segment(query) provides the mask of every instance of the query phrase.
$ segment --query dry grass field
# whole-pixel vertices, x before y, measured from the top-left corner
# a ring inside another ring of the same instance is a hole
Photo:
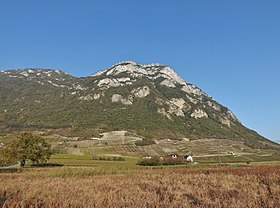
[[[0,173],[0,207],[116,207],[161,207],[165,208],[180,207],[253,207],[280,207],[280,165],[252,166],[232,167],[232,166],[217,168],[164,168],[160,167],[156,168],[102,167],[70,167],[25,169],[17,173]]]

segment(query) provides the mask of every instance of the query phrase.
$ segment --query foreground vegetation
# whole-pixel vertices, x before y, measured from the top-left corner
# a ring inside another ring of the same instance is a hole
[[[133,137],[98,139],[92,140],[84,138],[75,138],[52,135],[23,133],[15,140],[11,134],[0,139],[3,144],[0,151],[0,207],[138,207],[247,207],[280,207],[280,156],[278,150],[263,150],[253,149],[241,143],[228,140],[219,140],[207,139],[194,141],[182,140],[157,140],[156,144],[152,144],[141,146],[136,145],[138,138]],[[181,159],[187,152],[194,153],[194,163],[187,163]],[[179,156],[175,159],[167,157],[169,151],[177,152]],[[25,168],[18,169],[12,165],[19,161]],[[143,159],[143,153],[154,155],[149,159]],[[1,167],[6,166],[10,162],[11,167]]]
[[[18,134],[16,139],[11,141],[7,143],[2,147],[0,149],[0,168],[3,164],[5,166],[14,164],[18,162],[20,162],[20,166],[25,166],[27,160],[32,161],[33,165],[35,163],[46,162],[50,157],[52,153],[51,149],[51,145],[46,142],[42,137],[27,132],[23,132],[23,133]]]
[[[0,174],[0,206],[7,207],[280,207],[280,165],[252,166],[244,166],[238,167],[232,166],[205,168],[185,168],[174,166],[166,168],[160,167],[141,167],[137,166],[131,167],[126,166],[98,167],[86,167],[26,168],[17,173],[4,173]]]

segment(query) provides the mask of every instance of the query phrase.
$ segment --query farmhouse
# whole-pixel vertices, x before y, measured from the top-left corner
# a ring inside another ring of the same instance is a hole
[[[185,161],[189,162],[193,162],[193,160],[192,156],[188,155],[184,155],[183,158]]]
[[[145,155],[141,158],[144,159],[151,159],[151,156],[149,155]]]

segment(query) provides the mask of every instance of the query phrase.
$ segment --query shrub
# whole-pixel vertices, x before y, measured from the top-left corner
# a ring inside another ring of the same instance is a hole
[[[143,159],[137,162],[137,165],[146,166],[156,166],[160,165],[159,158],[157,157],[153,157],[150,159]]]
[[[154,140],[143,138],[145,139],[143,139],[140,141],[136,141],[135,144],[137,146],[146,146],[156,144]]]
[[[150,159],[142,159],[137,162],[137,165],[147,166],[151,166],[166,165],[176,165],[188,163],[187,161],[183,160],[183,158],[182,157],[174,158],[162,158],[162,159],[158,157],[154,156]]]
[[[167,158],[163,159],[160,161],[161,165],[174,165],[183,164],[184,162],[182,158]]]
[[[33,164],[30,166],[35,167],[59,167],[63,166],[63,164],[55,163],[42,163],[38,164]]]
[[[94,156],[93,155],[92,160],[97,160],[112,161],[124,161],[126,160],[122,157],[98,157]]]

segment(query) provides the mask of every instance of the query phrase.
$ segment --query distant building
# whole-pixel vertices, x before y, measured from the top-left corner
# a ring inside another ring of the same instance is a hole
[[[151,159],[151,156],[149,155],[145,155],[141,158],[144,159]]]
[[[193,160],[192,156],[188,155],[184,155],[183,158],[185,161],[189,162],[193,162]]]

